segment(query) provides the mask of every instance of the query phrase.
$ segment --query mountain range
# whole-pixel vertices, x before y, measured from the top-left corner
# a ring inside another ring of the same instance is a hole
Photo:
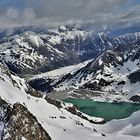
[[[7,37],[5,36],[0,39],[0,111],[0,135],[1,139],[6,140],[12,139],[27,140],[33,139],[36,140],[91,140],[95,139],[104,140],[113,140],[114,135],[116,139],[133,139],[138,140],[140,136],[140,123],[139,119],[140,115],[140,111],[138,111],[129,117],[122,120],[113,120],[107,123],[103,118],[91,117],[79,111],[77,107],[69,103],[66,103],[57,99],[49,98],[58,95],[62,97],[62,99],[66,97],[88,98],[99,101],[116,102],[127,102],[140,103],[140,34],[139,32],[122,35],[117,37],[113,37],[101,32],[96,34],[69,26],[60,26],[59,29],[43,31],[27,31],[15,34]]]

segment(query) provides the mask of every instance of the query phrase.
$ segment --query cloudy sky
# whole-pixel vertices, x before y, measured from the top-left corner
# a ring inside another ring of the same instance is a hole
[[[0,0],[0,26],[3,27],[15,26],[19,25],[44,24],[50,26],[61,24],[78,23],[83,23],[104,24],[109,24],[117,22],[119,23],[124,22],[128,24],[133,24],[133,22],[139,22],[140,20],[140,0]]]

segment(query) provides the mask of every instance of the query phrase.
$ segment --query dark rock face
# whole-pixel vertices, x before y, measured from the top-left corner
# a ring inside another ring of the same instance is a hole
[[[137,71],[133,73],[128,76],[128,79],[130,79],[130,82],[133,83],[140,82],[140,70]]]
[[[129,99],[134,102],[140,103],[140,96],[136,95],[134,96],[133,96]]]
[[[59,108],[62,108],[61,101],[52,99],[47,97],[44,99],[49,103],[54,105]]]
[[[120,81],[117,85],[119,86],[120,85],[125,85],[126,82],[124,81]]]
[[[18,66],[16,63],[6,62],[7,65],[10,71],[14,72],[12,73],[21,74],[24,70],[23,68],[23,70],[19,67]]]
[[[36,79],[34,80],[29,81],[29,85],[34,89],[40,91],[45,92],[48,91],[46,92],[50,92],[54,89],[49,85],[54,81],[50,79]]]
[[[101,78],[99,82],[99,86],[107,86],[114,82],[115,81],[107,81]]]
[[[103,120],[99,122],[98,122],[91,120],[88,118],[83,114],[79,111],[78,111],[76,106],[72,106],[74,107],[67,107],[66,110],[67,110],[73,114],[78,116],[90,122],[90,123],[97,124],[105,124],[106,122],[107,121]]]
[[[0,122],[1,122],[5,123],[9,118],[9,113],[11,108],[10,107],[5,101],[0,98]]]
[[[92,83],[88,83],[84,84],[81,88],[85,89],[96,90],[94,91],[98,90],[101,90],[101,87],[96,84],[98,83],[94,82]]]
[[[33,140],[31,139],[38,140],[51,140],[50,136],[47,133],[38,122],[37,120],[23,105],[16,103],[10,111],[9,109],[8,116],[9,116],[5,124],[2,137],[3,137],[3,140],[8,140],[10,139],[15,140],[24,138],[28,140]]]

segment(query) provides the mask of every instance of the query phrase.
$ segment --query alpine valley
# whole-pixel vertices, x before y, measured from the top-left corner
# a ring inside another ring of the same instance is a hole
[[[121,119],[112,119],[108,120],[101,116],[94,116],[82,111],[77,105],[65,101],[71,99],[89,100],[96,103],[108,103],[109,105],[122,104],[122,108],[124,103],[140,106],[140,32],[128,33],[114,37],[103,32],[94,32],[68,25],[63,27],[63,25],[56,29],[39,29],[31,27],[18,27],[11,35],[7,35],[8,29],[0,32],[0,38],[0,139],[5,140],[87,140],[140,140],[140,107],[135,111],[133,110],[129,116]]]

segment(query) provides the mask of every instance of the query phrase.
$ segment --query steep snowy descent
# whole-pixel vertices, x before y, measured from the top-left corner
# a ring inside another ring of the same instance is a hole
[[[7,74],[6,75],[5,70],[1,69],[1,71],[0,76],[1,74],[0,82],[1,98],[7,102],[7,103],[13,110],[21,112],[23,107],[23,113],[25,110],[27,114],[28,110],[31,114],[33,114],[44,130],[48,133],[52,140],[66,140],[64,139],[72,140],[70,139],[77,140],[97,140],[95,139],[104,140],[112,140],[115,135],[116,140],[131,139],[138,140],[139,138],[139,130],[140,125],[139,118],[140,113],[139,111],[131,116],[132,117],[122,120],[115,120],[103,125],[99,125],[93,124],[88,121],[81,118],[77,116],[72,114],[65,109],[63,108],[72,106],[71,104],[62,104],[62,108],[59,108],[49,103],[44,99],[42,98],[34,97],[26,93],[25,90],[27,88],[24,80],[16,76]],[[93,120],[99,122],[103,120],[99,118],[91,118],[87,115],[88,118],[93,119]],[[24,132],[23,134],[18,135],[21,137],[26,139]],[[10,130],[7,124],[5,127],[6,130]],[[20,116],[20,114],[18,114],[19,119],[20,118],[25,116]],[[25,123],[28,119],[28,117],[25,121]],[[10,138],[10,135],[6,136]],[[18,106],[17,110],[16,106]],[[9,121],[13,121],[15,120],[11,120]]]
[[[3,70],[1,70],[1,78],[0,83],[1,95],[0,95],[2,99],[12,106],[13,105],[15,105],[15,103],[18,103],[25,107],[36,117],[38,121],[44,129],[49,134],[52,139],[57,140],[62,140],[67,138],[68,137],[72,139],[76,139],[82,135],[83,139],[83,140],[87,138],[92,139],[94,134],[92,128],[93,130],[93,124],[92,124],[88,121],[81,118],[77,116],[73,115],[65,109],[64,110],[65,106],[63,104],[64,108],[59,108],[53,105],[48,103],[45,99],[41,98],[34,97],[26,93],[25,90],[27,88],[24,82],[24,80],[12,75],[11,74],[10,79],[8,75],[6,76],[3,72]],[[103,120],[99,118],[92,118],[88,117],[93,120],[97,122],[99,122]],[[102,135],[98,133],[99,137]],[[97,132],[95,132],[95,135],[97,135]],[[70,106],[72,105],[67,105]]]

